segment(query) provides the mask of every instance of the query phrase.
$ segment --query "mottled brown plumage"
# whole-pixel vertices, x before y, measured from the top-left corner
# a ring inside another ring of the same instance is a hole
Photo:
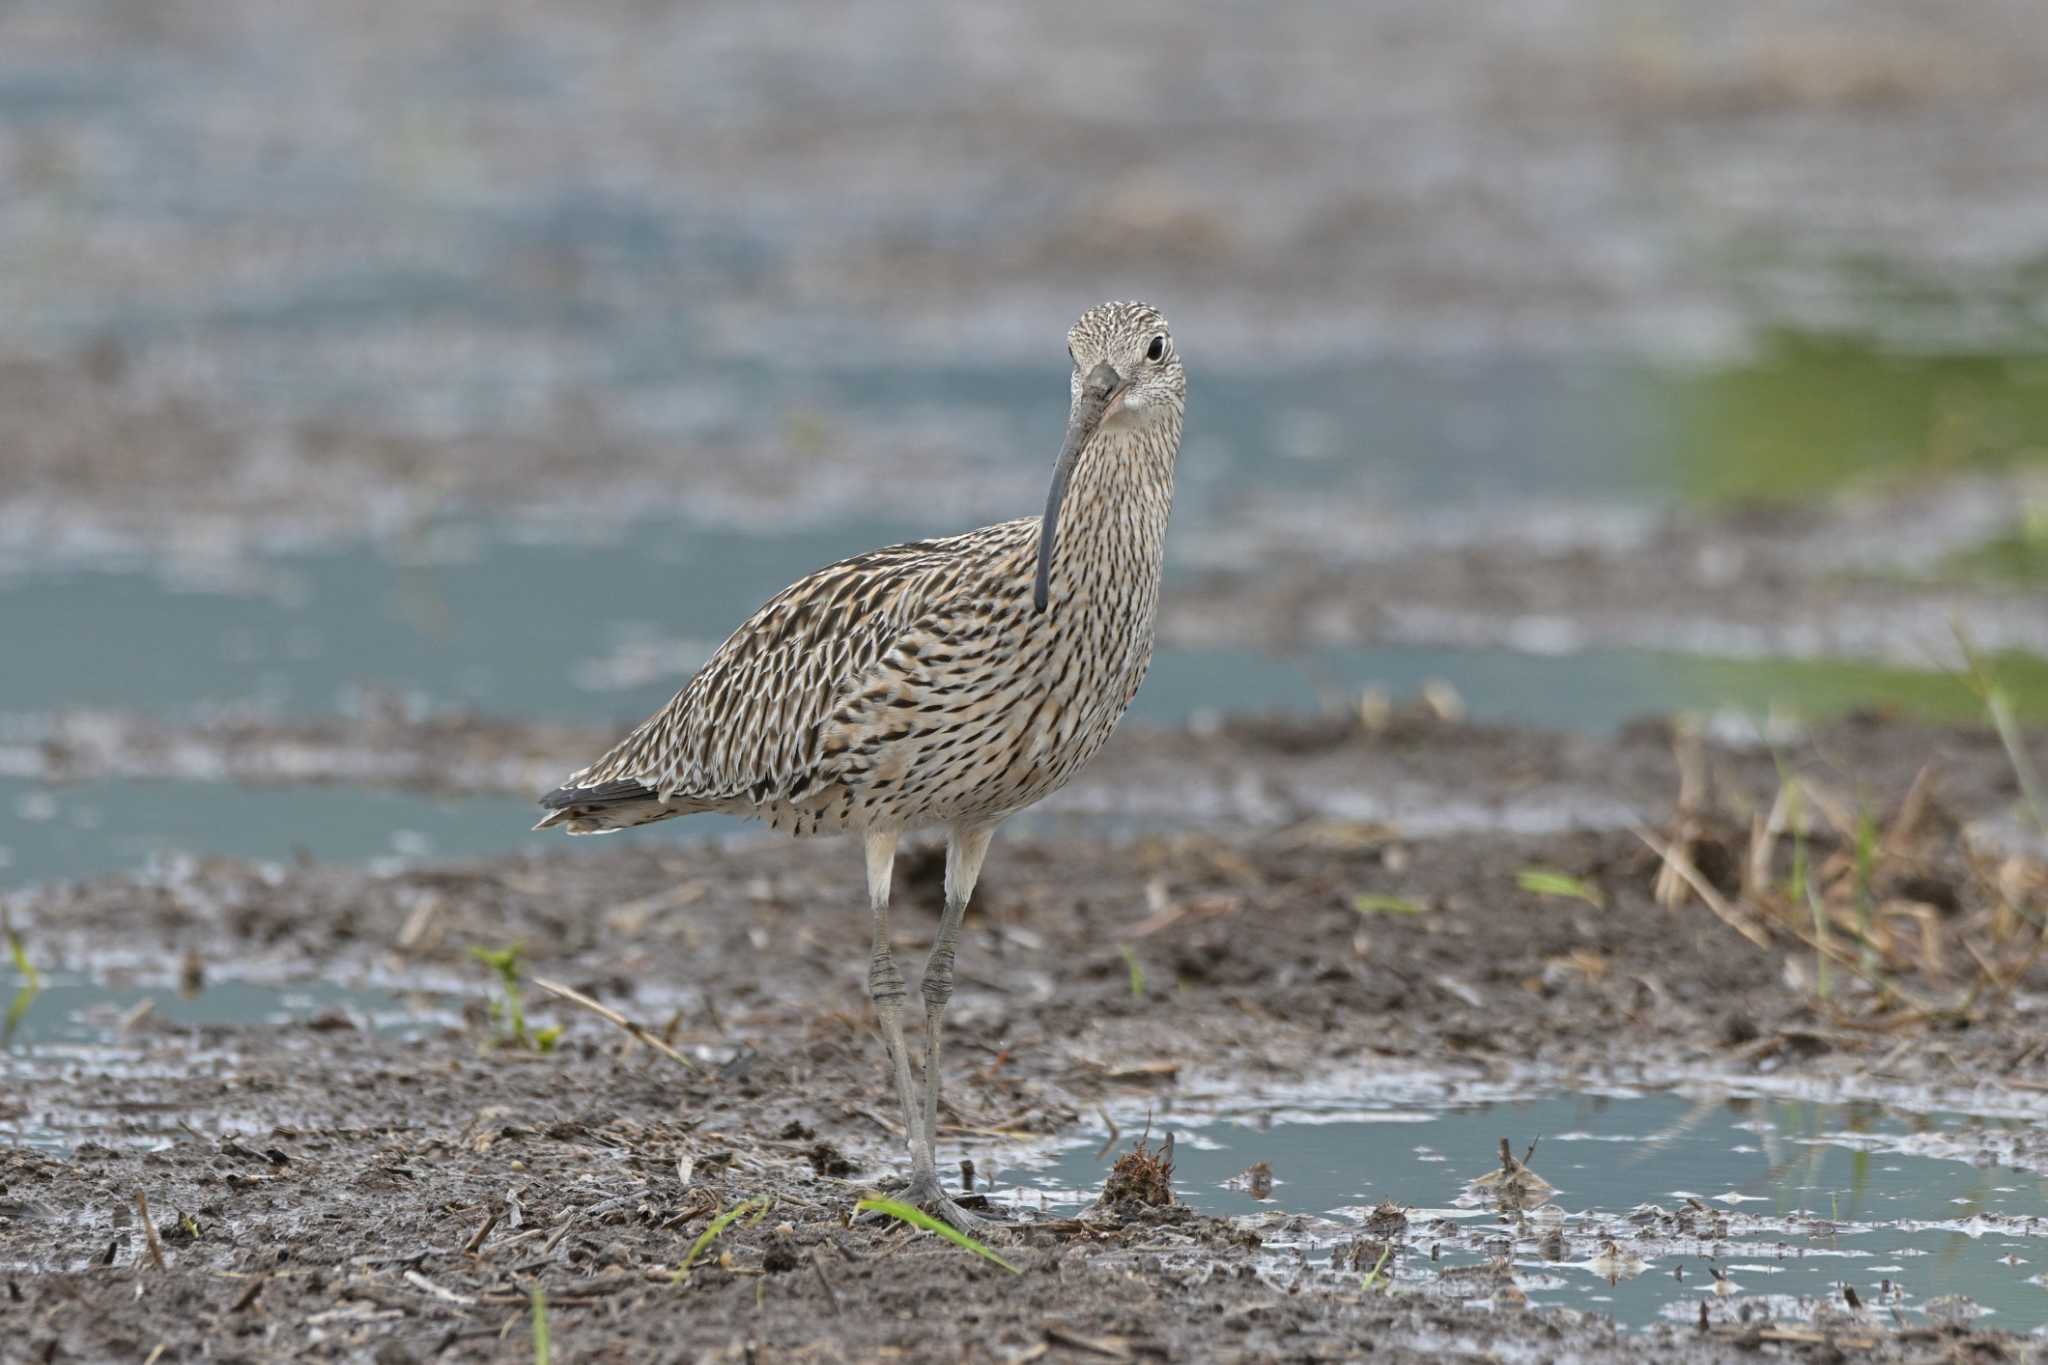
[[[1099,749],[1130,702],[1149,662],[1162,552],[1180,430],[1181,384],[1174,382],[1152,422],[1119,416],[1105,421],[1075,467],[1054,549],[1052,587],[1058,602],[1037,613],[1030,598],[1041,523],[1037,518],[1006,522],[957,536],[888,547],[832,564],[785,589],[740,626],[671,702],[543,801],[551,811],[540,824],[590,834],[709,809],[750,816],[797,835],[885,825],[903,829],[1000,819],[1062,786]],[[1075,354],[1122,339],[1134,366],[1166,324],[1141,305],[1104,305],[1076,323]],[[1176,382],[1181,370],[1169,345],[1158,371]]]
[[[1163,550],[1184,408],[1185,376],[1164,319],[1146,304],[1108,303],[1087,311],[1073,327],[1070,427],[1044,515],[866,553],[819,570],[778,594],[735,631],[673,700],[602,757],[543,798],[545,826],[592,834],[706,810],[752,816],[794,835],[855,829],[865,833],[876,936],[870,979],[912,1135],[914,1195],[958,1223],[972,1222],[939,1193],[932,1168],[939,1020],[950,992],[953,942],[991,832],[1001,820],[1064,785],[1099,750],[1134,697],[1150,660]],[[949,829],[948,906],[923,986],[927,1002],[927,1100],[919,1123],[896,1015],[905,992],[886,939],[888,868],[900,832],[936,826]]]

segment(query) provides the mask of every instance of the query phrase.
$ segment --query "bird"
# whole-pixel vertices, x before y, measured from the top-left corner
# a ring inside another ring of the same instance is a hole
[[[1042,513],[951,536],[889,546],[823,567],[774,596],[734,631],[668,703],[603,755],[539,799],[547,813],[534,828],[593,835],[706,811],[748,816],[795,837],[856,831],[863,838],[871,928],[868,987],[903,1115],[912,1171],[902,1197],[965,1232],[987,1226],[947,1196],[935,1172],[942,1020],[953,990],[958,935],[993,835],[1002,821],[1063,787],[1097,754],[1137,694],[1152,655],[1164,550],[1185,411],[1186,373],[1167,320],[1148,303],[1111,301],[1085,310],[1069,331],[1070,411]],[[920,1099],[902,1026],[908,991],[892,949],[888,906],[895,855],[903,834],[932,828],[946,831],[944,908],[919,987],[925,1010],[924,1086]]]

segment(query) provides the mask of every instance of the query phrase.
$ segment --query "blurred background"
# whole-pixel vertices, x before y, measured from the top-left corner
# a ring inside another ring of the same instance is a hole
[[[2036,0],[1390,3],[1364,5],[508,2],[12,0],[0,8],[0,887],[123,869],[194,853],[380,860],[525,848],[530,795],[659,702],[759,600],[841,554],[1035,511],[1065,422],[1068,322],[1101,298],[1144,297],[1171,317],[1192,383],[1160,654],[1134,720],[1201,727],[1225,711],[1317,712],[1416,697],[1478,721],[1595,731],[1682,708],[1752,730],[1869,707],[1958,721],[1983,714],[1961,670],[1966,640],[2031,720],[2048,705],[2048,24]]]

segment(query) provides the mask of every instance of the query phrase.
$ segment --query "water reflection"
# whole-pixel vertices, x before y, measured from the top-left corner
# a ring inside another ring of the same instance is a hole
[[[1356,1291],[1358,1250],[1393,1245],[1378,1292],[1470,1297],[1516,1289],[1537,1305],[1594,1308],[1633,1326],[1662,1317],[1694,1322],[1704,1299],[1714,1320],[1731,1320],[1765,1297],[1780,1318],[1835,1310],[1848,1283],[1865,1303],[1917,1315],[1946,1295],[1967,1294],[2004,1329],[2026,1332],[2048,1323],[2048,1298],[2030,1278],[2048,1256],[2038,1151],[2027,1170],[2007,1164],[2031,1130],[2026,1122],[1885,1111],[1875,1105],[1627,1093],[1425,1105],[1365,1083],[1349,1104],[1176,1117],[1169,1109],[1150,1115],[1152,1136],[1175,1132],[1175,1196],[1199,1210],[1251,1218],[1274,1253],[1268,1272],[1281,1283],[1317,1282]],[[1099,1153],[1101,1130],[1048,1160],[1022,1158],[999,1178],[1009,1200],[1058,1212],[1092,1203],[1115,1151]],[[1497,1168],[1496,1146],[1504,1134],[1536,1145],[1529,1166],[1558,1190],[1539,1206],[1506,1215],[1473,1180]],[[1245,1175],[1257,1162],[1269,1165],[1273,1180],[1262,1198]],[[1505,1279],[1476,1273],[1506,1257]],[[1146,1114],[1114,1115],[1136,1130]]]

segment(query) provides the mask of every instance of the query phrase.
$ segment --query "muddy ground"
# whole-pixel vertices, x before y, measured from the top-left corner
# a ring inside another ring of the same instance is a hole
[[[1395,1265],[1392,1295],[1262,1254],[1260,1227],[1171,1208],[1115,1207],[1057,1220],[1010,1207],[1001,1246],[1019,1277],[922,1236],[847,1223],[856,1198],[897,1164],[892,1108],[866,1000],[857,856],[840,841],[671,849],[619,840],[556,846],[486,864],[394,872],[207,862],[147,880],[113,878],[15,895],[8,910],[34,955],[174,990],[180,972],[326,979],[463,995],[467,1017],[392,1033],[338,1010],[288,1028],[187,1030],[136,1019],[105,1062],[45,1065],[1,1101],[11,1122],[92,1135],[68,1152],[16,1147],[0,1158],[0,1340],[9,1359],[314,1357],[389,1360],[530,1358],[529,1293],[545,1289],[557,1359],[1588,1359],[2020,1360],[2034,1347],[2006,1335],[1847,1313],[1773,1324],[1711,1308],[1707,1327],[1625,1333],[1569,1312],[1520,1309],[1499,1277],[1421,1293],[1422,1269]],[[1815,991],[1811,916],[1778,903],[1794,841],[1775,839],[1761,884],[1742,871],[1779,784],[1769,756],[1705,747],[1683,822],[1672,737],[1646,725],[1613,742],[1544,740],[1409,720],[1385,728],[1242,726],[1224,740],[1232,762],[1274,788],[1318,766],[1436,767],[1438,775],[1604,765],[1619,795],[1665,793],[1652,838],[1679,837],[1717,906],[1657,903],[1658,858],[1629,830],[1415,834],[1316,812],[1236,830],[1003,840],[967,928],[948,1038],[945,1169],[964,1152],[1002,1186],[1002,1152],[1105,1108],[1128,1117],[1208,1088],[1373,1087],[1375,1076],[1431,1074],[1457,1085],[1535,1075],[1562,1085],[1762,1074],[1873,1096],[2038,1098],[2048,1087],[2037,1013],[2047,977],[2028,918],[2048,908],[2048,871],[1967,836],[2008,813],[2017,792],[2006,755],[1979,737],[1862,719],[1822,733],[1789,757],[1814,783],[1806,857],[1838,935],[1854,922],[1853,839],[1831,826],[1830,794],[1864,787],[1882,844],[1870,864],[1874,960],[1844,955],[1827,1000]],[[551,1052],[499,1044],[473,948],[514,942],[531,965],[669,1036],[688,1067],[529,987],[529,1026],[565,1029]],[[899,868],[898,951],[914,961],[936,920],[940,860],[913,850]],[[730,1224],[679,1285],[673,1275],[719,1210],[771,1199],[764,1217]],[[1591,899],[1525,888],[1530,867],[1576,877]],[[134,1208],[146,1194],[165,1265],[158,1269]],[[2041,1170],[2048,1154],[2024,1137],[2010,1161]],[[1359,895],[1401,898],[1405,912],[1357,907]],[[1930,758],[1942,777],[1909,793]],[[1461,1153],[1476,1177],[1493,1154]],[[1126,946],[1149,984],[1134,991]]]

